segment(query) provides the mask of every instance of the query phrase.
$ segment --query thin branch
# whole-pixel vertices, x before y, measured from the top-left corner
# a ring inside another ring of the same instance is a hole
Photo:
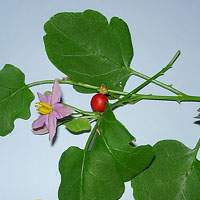
[[[181,53],[179,49],[174,56],[166,66],[161,70],[153,76],[152,77],[148,79],[136,88],[129,93],[132,94],[133,94],[138,92],[149,84],[154,80],[161,76],[163,76],[165,72],[169,70],[171,68],[172,68],[173,65],[180,55]]]
[[[113,104],[112,103],[112,108],[116,108],[122,105],[127,102],[129,102],[129,98],[134,94],[135,94],[142,89],[148,85],[154,80],[163,75],[164,75],[165,72],[169,70],[178,58],[179,57],[181,52],[179,51],[176,52],[176,53],[167,65],[163,68],[157,73],[153,76],[148,79],[140,85],[134,89],[126,95],[117,101]]]
[[[164,83],[160,81],[156,80],[152,80],[152,84],[153,83],[173,93],[177,95],[186,95],[186,94],[173,87],[172,85]],[[144,74],[133,69],[132,70],[132,75],[139,77],[146,80],[150,79],[150,77]]]

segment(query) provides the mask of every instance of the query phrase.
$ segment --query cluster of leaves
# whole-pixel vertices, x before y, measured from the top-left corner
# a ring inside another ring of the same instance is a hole
[[[153,146],[147,145],[137,146],[134,144],[135,138],[129,132],[115,117],[111,107],[108,103],[106,110],[97,120],[84,149],[76,147],[71,147],[62,154],[59,164],[59,168],[61,176],[61,182],[58,195],[60,200],[116,200],[120,198],[124,191],[124,182],[132,181],[133,193],[136,200],[158,200],[162,198],[164,200],[199,200],[200,178],[200,161],[196,159],[197,153],[200,147],[200,141],[193,150],[186,147],[178,141],[167,140],[159,142]],[[87,84],[98,87],[103,84],[111,90],[123,91],[125,85],[132,72],[130,65],[133,55],[133,51],[130,33],[127,24],[121,19],[114,17],[108,22],[106,18],[101,14],[95,11],[89,10],[81,13],[60,13],[51,18],[45,25],[45,32],[44,41],[47,54],[53,64],[73,81],[79,83]],[[5,136],[13,130],[14,126],[14,122],[16,118],[28,119],[30,116],[29,108],[34,96],[24,81],[24,74],[17,68],[11,65],[6,65],[0,72],[0,115],[1,119],[0,124],[0,135]],[[73,118],[65,123],[66,128],[71,132],[77,134],[91,130],[90,120],[86,118]],[[74,86],[77,92],[88,93],[94,93],[96,90],[79,86]]]

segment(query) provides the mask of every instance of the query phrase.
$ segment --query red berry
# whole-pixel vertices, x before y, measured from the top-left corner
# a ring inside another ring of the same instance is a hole
[[[95,95],[94,95],[91,100],[91,106],[93,111],[96,112],[104,112],[106,108],[106,104],[108,101],[108,99],[106,95],[99,93]]]

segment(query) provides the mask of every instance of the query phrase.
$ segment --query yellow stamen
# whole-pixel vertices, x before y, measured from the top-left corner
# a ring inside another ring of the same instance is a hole
[[[37,111],[41,114],[45,115],[51,113],[53,109],[51,105],[47,103],[43,102],[38,102],[37,104],[36,102]]]

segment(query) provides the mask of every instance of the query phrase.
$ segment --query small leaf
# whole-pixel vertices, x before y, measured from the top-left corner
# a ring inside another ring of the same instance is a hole
[[[188,148],[181,143],[177,141],[169,140],[158,142],[154,147],[156,157],[152,165],[145,171],[132,180],[132,185],[134,193],[135,200],[160,200],[162,196],[162,200],[196,200],[200,199],[199,193],[200,189],[200,161],[196,159],[197,154],[200,146],[200,140],[196,147],[192,150]]]
[[[11,132],[13,130],[14,126],[14,122],[17,118],[28,119],[30,116],[30,105],[34,98],[34,96],[32,93],[25,84],[24,82],[25,78],[23,73],[16,67],[12,65],[8,64],[4,66],[4,67],[0,72],[0,126],[0,136],[5,136]]]
[[[75,118],[69,121],[64,124],[67,129],[71,132],[75,134],[79,134],[85,132],[89,132],[91,129],[91,125],[89,120],[85,118]]]
[[[46,23],[44,27],[46,34],[44,37],[44,41],[47,54],[52,63],[61,71],[67,75],[73,81],[85,83],[100,87],[103,84],[109,89],[122,91],[131,73],[130,65],[133,55],[133,50],[131,40],[131,38],[127,24],[122,19],[115,17],[112,18],[109,24],[105,17],[98,12],[91,10],[87,10],[81,13],[74,13],[70,12],[60,13],[54,16]],[[78,87],[74,87],[81,92],[97,92],[93,90],[79,87]]]
[[[120,122],[116,120],[109,106],[108,106],[106,111],[93,129],[92,136],[95,132],[95,136],[87,149],[83,150],[73,147],[70,148],[62,154],[60,161],[59,167],[61,175],[61,184],[59,190],[59,200],[116,200],[120,198],[124,191],[124,182],[129,180],[140,173],[150,165],[154,155],[150,145],[136,147],[129,143],[134,139]]]

